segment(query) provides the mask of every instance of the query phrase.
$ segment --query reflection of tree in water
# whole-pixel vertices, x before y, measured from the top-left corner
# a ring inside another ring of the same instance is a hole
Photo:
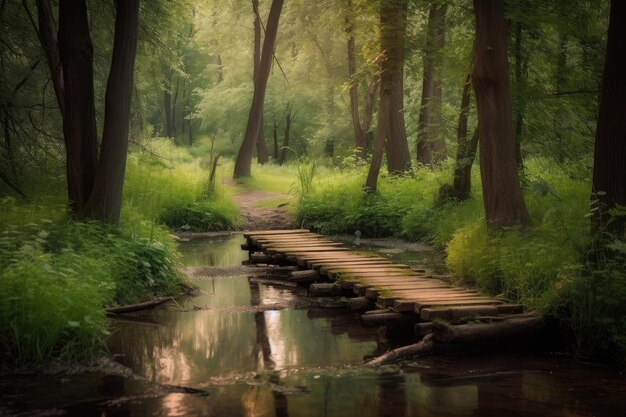
[[[272,386],[276,386],[280,385],[280,378],[278,372],[274,370],[275,366],[275,362],[272,357],[271,345],[269,339],[265,312],[255,312],[254,315],[256,331],[256,342],[254,350],[254,355],[257,359],[257,364],[263,366],[259,366],[259,370],[270,370],[269,382]],[[272,393],[275,413],[276,417],[288,417],[288,404],[287,397],[282,393],[272,388]],[[262,304],[259,284],[249,279],[250,297],[250,302],[251,306],[258,306]],[[249,390],[249,396],[244,394],[244,403],[253,397],[255,402],[261,400],[262,392],[266,390],[263,387],[255,386]],[[261,359],[260,363],[258,359]]]
[[[112,353],[122,353],[118,360],[150,380],[163,383],[182,384],[192,384],[206,381],[206,376],[221,375],[226,376],[231,372],[237,371],[256,370],[255,364],[249,361],[254,348],[250,335],[254,334],[254,323],[250,315],[218,311],[191,311],[185,312],[165,310],[151,312],[151,317],[160,323],[148,325],[138,324],[122,324],[109,340],[109,347]],[[242,295],[247,296],[248,288],[246,280],[228,279],[228,282],[220,283],[217,296],[220,305],[241,305]]]
[[[407,415],[407,403],[405,385],[405,376],[398,372],[394,372],[392,373],[381,373],[379,376],[379,402],[378,417],[402,417]]]

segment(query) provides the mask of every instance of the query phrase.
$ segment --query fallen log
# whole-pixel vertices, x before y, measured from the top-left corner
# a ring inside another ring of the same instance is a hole
[[[374,301],[369,299],[365,297],[356,297],[348,299],[348,303],[350,310],[355,311],[363,311],[373,309],[375,305]]]
[[[361,315],[361,320],[363,325],[372,327],[381,326],[392,326],[411,325],[419,321],[419,317],[414,314],[407,314],[385,311],[385,312],[374,314],[365,314]]]
[[[291,272],[290,277],[292,280],[297,281],[309,279],[314,280],[321,278],[320,277],[316,270],[301,270],[299,271],[295,271]]]
[[[134,304],[108,308],[104,311],[111,314],[121,314],[151,309],[167,301],[172,300],[172,297],[165,297],[163,298],[159,298],[149,301],[141,303]]]
[[[275,261],[273,257],[268,255],[255,253],[251,253],[249,256],[249,260],[251,263],[260,264],[273,264],[276,262]]]
[[[369,366],[378,366],[418,356],[437,354],[448,354],[474,352],[497,346],[501,348],[505,345],[518,346],[523,342],[527,342],[530,338],[539,336],[545,327],[542,318],[536,317],[517,319],[494,323],[467,324],[455,326],[439,326],[431,332],[425,335],[421,342],[392,350],[365,363]]]
[[[312,296],[322,297],[325,296],[337,296],[346,295],[347,293],[341,286],[334,283],[317,283],[309,285],[309,295]]]

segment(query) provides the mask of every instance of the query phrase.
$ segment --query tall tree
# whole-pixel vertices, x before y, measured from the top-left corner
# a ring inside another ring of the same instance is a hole
[[[389,115],[389,129],[386,144],[388,171],[394,174],[401,174],[411,169],[411,164],[405,125],[403,100],[404,92],[403,84],[404,70],[404,54],[407,17],[408,0],[381,0],[380,12],[381,46],[383,57],[381,65],[381,89],[385,89],[391,96],[390,105],[388,109]]]
[[[273,56],[274,46],[277,34],[280,15],[283,4],[283,0],[272,0],[272,4],[269,13],[260,61],[257,76],[254,83],[254,92],[246,129],[243,141],[236,158],[233,176],[235,178],[249,176],[251,172],[251,163],[254,147],[257,140],[261,123],[264,99]]]
[[[88,22],[86,0],[60,0],[59,5],[59,52],[62,64],[64,85],[64,102],[63,125],[66,154],[68,193],[71,211],[76,214],[81,211],[90,196],[97,169],[97,141],[93,77],[93,51]]]
[[[372,120],[374,99],[379,82],[379,78],[374,76],[369,85],[365,98],[363,119],[362,122],[359,110],[359,99],[358,88],[359,84],[356,78],[357,67],[356,62],[353,7],[352,0],[346,0],[345,31],[348,37],[347,42],[348,75],[349,77],[349,93],[351,114],[355,139],[355,145],[359,157],[365,158],[367,154],[367,139]]]
[[[511,98],[505,24],[503,2],[499,0],[474,0],[474,8],[476,23],[475,63],[472,78],[477,104],[480,151],[480,166],[486,219],[491,227],[499,228],[517,224],[525,225],[529,223],[529,216],[525,205],[516,167],[515,148],[513,140]]]
[[[401,173],[410,169],[410,159],[402,109],[403,95],[403,84],[404,42],[407,8],[407,2],[403,0],[382,0],[380,7],[381,48],[380,71],[380,103],[372,157],[365,187],[368,192],[375,192],[377,188],[377,183],[385,147],[387,151],[388,168],[391,173]]]
[[[417,144],[417,156],[419,161],[428,165],[441,162],[446,156],[445,140],[442,135],[442,123],[441,108],[442,102],[441,71],[441,51],[445,43],[445,17],[447,9],[447,4],[432,0],[428,19],[425,51],[423,57],[424,72],[419,120]]]
[[[105,98],[105,115],[102,142],[97,172],[91,194],[86,206],[82,213],[83,217],[101,220],[111,223],[118,223],[120,215],[127,154],[131,97],[138,33],[139,7],[139,0],[115,0],[116,9],[115,30],[113,51]]]
[[[462,201],[468,199],[471,191],[471,171],[477,149],[478,139],[478,134],[476,129],[470,139],[468,136],[468,119],[471,97],[471,73],[466,77],[461,96],[461,104],[459,118],[457,128],[457,151],[452,186],[446,185],[442,186],[440,190],[440,200],[451,199]]]
[[[261,53],[261,22],[258,7],[258,0],[252,0],[252,5],[254,17],[254,41],[253,64],[253,80],[256,82]],[[259,131],[256,142],[257,158],[259,164],[263,164],[268,162],[268,153],[264,135],[264,122],[263,111],[261,111],[261,119]]]
[[[610,19],[598,120],[595,139],[595,147],[593,181],[594,198],[598,199],[599,209],[596,214],[595,226],[597,230],[603,230],[614,233],[619,237],[623,237],[626,230],[626,216],[621,216],[611,219],[610,210],[619,206],[626,206],[626,51],[626,2],[619,0],[611,0]]]
[[[38,33],[41,45],[44,51],[50,72],[53,86],[61,114],[64,114],[64,96],[63,71],[61,61],[59,54],[57,33],[55,28],[52,11],[48,0],[37,0],[38,22]]]

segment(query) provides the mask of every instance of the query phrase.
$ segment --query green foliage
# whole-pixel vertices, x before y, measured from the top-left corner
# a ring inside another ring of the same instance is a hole
[[[239,212],[223,189],[218,186],[219,182],[209,185],[209,162],[193,156],[188,148],[178,147],[166,139],[154,139],[147,145],[149,152],[132,154],[129,158],[125,186],[123,218],[124,226],[130,228],[143,228],[136,233],[145,236],[147,229],[152,229],[155,222],[160,222],[174,229],[200,232],[218,230],[233,230],[239,223]]]
[[[174,246],[171,240],[165,244],[160,242],[133,238],[121,232],[95,222],[54,222],[43,218],[36,222],[7,226],[0,234],[0,292],[4,295],[0,300],[0,345],[3,353],[0,361],[4,364],[20,364],[46,361],[51,359],[70,360],[86,360],[101,348],[106,332],[105,306],[133,303],[160,295],[180,293],[182,286],[182,277],[176,268]]]
[[[213,200],[166,207],[159,217],[159,221],[172,229],[177,230],[199,232],[233,230],[237,224],[234,220],[238,215],[237,209],[230,201],[224,200],[215,201]]]
[[[435,198],[443,179],[451,176],[449,166],[437,171],[417,169],[412,178],[381,178],[378,195],[367,195],[361,191],[365,172],[358,170],[343,170],[324,168],[316,177],[311,190],[300,198],[297,212],[299,224],[327,233],[352,233],[359,229],[366,236],[397,235],[413,240],[426,240],[447,251],[448,267],[467,284],[474,285],[490,293],[503,295],[541,312],[558,315],[575,334],[580,352],[595,353],[607,351],[626,364],[626,341],[624,337],[626,294],[625,273],[626,267],[623,240],[614,238],[605,245],[614,255],[590,267],[583,262],[591,242],[588,216],[590,181],[570,177],[546,159],[536,158],[525,161],[525,198],[532,220],[532,226],[526,230],[512,229],[496,233],[488,230],[485,222],[478,169],[474,169],[472,196],[468,201],[437,204]]]

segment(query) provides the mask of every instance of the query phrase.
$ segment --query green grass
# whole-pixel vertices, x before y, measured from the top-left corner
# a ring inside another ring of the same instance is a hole
[[[316,175],[309,192],[300,197],[297,209],[297,222],[306,227],[326,233],[353,233],[359,229],[363,236],[396,236],[429,242],[447,252],[447,266],[467,284],[474,285],[492,294],[502,294],[533,309],[560,317],[575,335],[581,353],[612,351],[619,362],[626,363],[625,311],[626,301],[626,285],[622,271],[626,269],[624,257],[612,260],[610,265],[590,267],[584,260],[591,242],[590,229],[587,213],[590,209],[590,181],[571,178],[544,159],[525,160],[526,173],[523,182],[526,203],[533,223],[527,231],[513,229],[495,233],[487,230],[484,214],[478,167],[474,166],[472,197],[461,203],[437,204],[436,199],[440,185],[451,181],[451,165],[436,170],[416,169],[413,176],[401,178],[380,177],[378,193],[369,196],[362,191],[366,172],[364,168],[346,170],[323,168]],[[601,283],[590,292],[590,282]],[[619,301],[607,302],[606,298]]]
[[[285,194],[292,192],[296,182],[296,168],[292,165],[279,166],[272,164],[268,164],[262,165],[254,164],[252,170],[252,176],[237,179],[237,182],[243,191],[257,190],[262,191]]]
[[[28,178],[32,199],[27,202],[8,197],[0,198],[0,295],[0,365],[5,366],[39,363],[54,360],[72,361],[89,359],[100,352],[107,334],[105,308],[148,300],[158,296],[179,294],[185,286],[183,278],[177,268],[176,244],[167,227],[184,230],[199,231],[231,229],[238,224],[239,214],[226,191],[218,186],[209,186],[206,163],[166,140],[153,140],[146,144],[148,151],[129,154],[120,227],[111,227],[95,222],[77,222],[69,220],[65,204],[66,194],[62,178]],[[156,155],[168,155],[166,159]]]

